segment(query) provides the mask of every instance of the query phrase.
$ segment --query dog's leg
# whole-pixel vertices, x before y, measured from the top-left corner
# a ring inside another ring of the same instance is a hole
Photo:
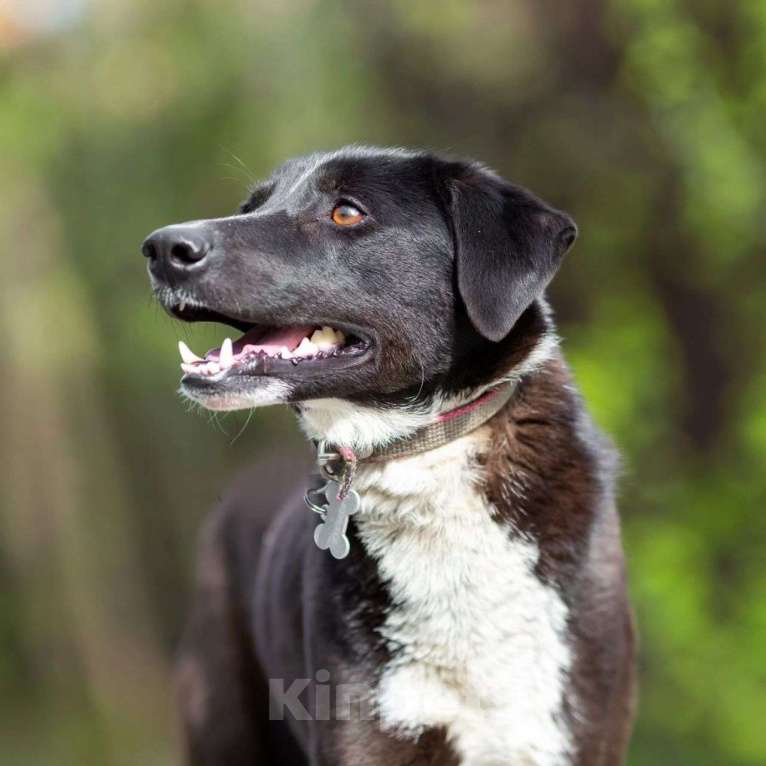
[[[237,571],[234,541],[242,535],[243,520],[232,502],[221,507],[208,522],[203,532],[198,561],[197,579],[192,609],[179,652],[178,665],[178,687],[188,763],[197,766],[251,766],[275,763],[277,758],[296,766],[304,761],[286,728],[279,730],[280,723],[268,721],[268,685],[254,656],[246,617],[239,594],[243,583],[252,580],[258,556],[258,550],[251,551],[246,572]]]

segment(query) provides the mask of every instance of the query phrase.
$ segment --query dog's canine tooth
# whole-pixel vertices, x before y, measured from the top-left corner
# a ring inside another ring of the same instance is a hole
[[[203,361],[202,359],[192,352],[188,346],[182,341],[178,341],[178,348],[183,362],[187,364],[194,364],[192,363]]]
[[[228,336],[224,341],[220,348],[218,364],[222,370],[228,369],[232,365],[234,360],[233,349],[233,345],[231,340]]]
[[[182,312],[185,310],[186,306],[186,301],[181,301],[179,305],[179,311]]]

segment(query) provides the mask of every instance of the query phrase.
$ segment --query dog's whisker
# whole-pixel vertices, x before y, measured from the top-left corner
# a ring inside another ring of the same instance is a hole
[[[244,423],[234,438],[230,441],[230,446],[233,446],[235,444],[245,431],[250,423],[254,413],[256,409],[252,408],[248,410],[248,414]]]
[[[257,183],[257,179],[255,175],[244,162],[241,158],[228,149],[222,147],[223,151],[226,151],[236,163],[236,165],[232,165],[229,163],[225,163],[225,166],[230,168],[233,170],[238,170],[244,173],[250,185],[254,185]],[[237,180],[236,178],[231,180]]]

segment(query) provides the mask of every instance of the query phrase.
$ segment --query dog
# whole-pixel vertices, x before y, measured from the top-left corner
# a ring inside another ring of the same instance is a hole
[[[625,759],[634,711],[634,635],[615,500],[616,452],[588,417],[564,360],[544,291],[578,234],[571,218],[477,162],[418,151],[354,146],[288,161],[254,189],[236,215],[169,226],[153,232],[142,244],[154,292],[168,313],[185,322],[219,322],[244,334],[199,357],[182,343],[182,395],[212,411],[290,404],[317,451],[320,475],[311,479],[292,467],[256,472],[227,495],[203,531],[194,606],[179,652],[178,677],[189,763],[209,765],[282,764],[395,766],[436,765],[614,766]]]

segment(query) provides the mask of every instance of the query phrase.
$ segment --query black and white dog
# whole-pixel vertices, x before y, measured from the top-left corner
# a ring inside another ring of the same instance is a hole
[[[181,320],[221,322],[245,333],[199,359],[182,343],[183,394],[211,410],[231,410],[281,403],[294,404],[303,429],[320,447],[324,488],[315,482],[307,498],[321,520],[302,501],[310,479],[296,475],[291,499],[275,508],[271,472],[232,492],[206,529],[202,545],[196,601],[180,656],[180,687],[190,760],[194,764],[324,764],[398,766],[421,764],[609,766],[622,763],[630,733],[633,704],[633,636],[613,488],[615,454],[589,420],[561,355],[544,291],[577,233],[572,219],[477,163],[443,158],[425,152],[354,147],[289,161],[258,187],[235,216],[169,226],[153,233],[144,244],[154,291],[166,309]]]

